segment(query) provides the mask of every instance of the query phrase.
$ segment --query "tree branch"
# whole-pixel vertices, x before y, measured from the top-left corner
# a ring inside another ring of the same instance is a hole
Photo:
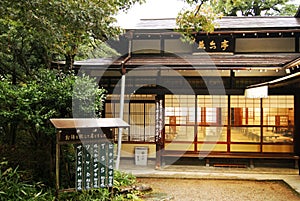
[[[13,75],[14,71],[8,68],[10,67],[4,64],[4,63],[0,61],[0,71],[3,72],[3,76],[6,77],[5,73],[6,74],[8,74]],[[16,72],[16,77],[19,81],[24,82],[26,82],[25,79],[24,80],[20,74],[19,76]],[[3,66],[6,66],[6,68],[1,67]]]
[[[200,4],[197,9],[194,15],[195,17],[199,12],[201,7],[204,3],[204,2],[208,0],[203,0],[199,2],[201,3]],[[195,0],[196,3],[198,3],[198,0]]]

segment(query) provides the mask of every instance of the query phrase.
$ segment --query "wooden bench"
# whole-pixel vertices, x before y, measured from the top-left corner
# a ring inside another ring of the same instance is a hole
[[[210,159],[244,159],[249,160],[249,164],[250,168],[254,168],[254,164],[253,160],[256,159],[264,159],[285,160],[294,160],[294,168],[297,169],[299,168],[298,164],[299,158],[300,157],[292,154],[278,153],[280,154],[274,153],[205,153],[189,152],[169,151],[164,151],[163,155],[162,153],[162,158],[167,157],[177,157],[198,158],[203,159],[205,160],[205,164],[206,166],[210,166]],[[235,164],[238,165],[243,165],[241,164]]]

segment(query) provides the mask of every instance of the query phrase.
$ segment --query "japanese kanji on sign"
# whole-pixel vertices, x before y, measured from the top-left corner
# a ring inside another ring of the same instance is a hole
[[[227,36],[223,35],[225,36],[209,36],[211,37],[205,36],[196,36],[196,45],[194,49],[194,52],[199,52],[203,51],[208,52],[224,52],[228,53],[229,52],[233,52],[235,44],[233,39],[231,36]]]

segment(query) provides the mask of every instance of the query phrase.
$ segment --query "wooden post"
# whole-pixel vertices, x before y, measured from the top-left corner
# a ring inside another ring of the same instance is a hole
[[[121,80],[121,86],[120,103],[120,109],[119,118],[123,120],[124,110],[124,104],[125,88],[125,78],[126,80],[125,74],[123,74]],[[118,138],[117,153],[116,166],[116,170],[119,170],[121,154],[122,138],[122,133],[123,129],[121,128],[119,128]]]
[[[300,123],[299,125],[300,119],[300,105],[299,107],[300,101],[300,94],[299,96],[300,90],[296,90],[295,92],[294,99],[294,142],[293,140],[294,146],[294,153],[298,156],[300,156]],[[299,176],[300,174],[300,160],[298,160]]]
[[[56,192],[56,198],[58,201],[59,187],[59,171],[60,155],[60,150],[59,139],[61,132],[62,131],[58,131],[57,133],[56,140],[56,158],[55,162],[56,172],[56,186],[55,184]]]

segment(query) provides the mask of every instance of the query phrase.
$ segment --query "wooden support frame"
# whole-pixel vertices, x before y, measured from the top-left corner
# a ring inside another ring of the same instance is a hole
[[[70,192],[78,190],[75,183],[75,189],[60,189],[60,163],[61,145],[66,144],[78,144],[91,143],[95,144],[100,143],[108,144],[110,153],[106,154],[109,160],[107,170],[108,173],[107,180],[111,181],[102,185],[97,185],[100,187],[104,187],[106,186],[110,188],[112,187],[113,175],[113,163],[114,165],[113,155],[114,149],[113,144],[113,140],[112,129],[117,128],[127,128],[130,126],[125,122],[118,118],[105,118],[101,119],[50,119],[53,125],[57,128],[56,141],[55,171],[56,177],[55,187],[56,189],[56,198],[57,200],[60,192]],[[100,153],[96,162],[100,164]],[[100,168],[96,173],[97,175],[101,175]],[[95,187],[92,184],[86,185],[91,188]],[[93,173],[88,167],[86,171],[90,171],[89,174]]]

